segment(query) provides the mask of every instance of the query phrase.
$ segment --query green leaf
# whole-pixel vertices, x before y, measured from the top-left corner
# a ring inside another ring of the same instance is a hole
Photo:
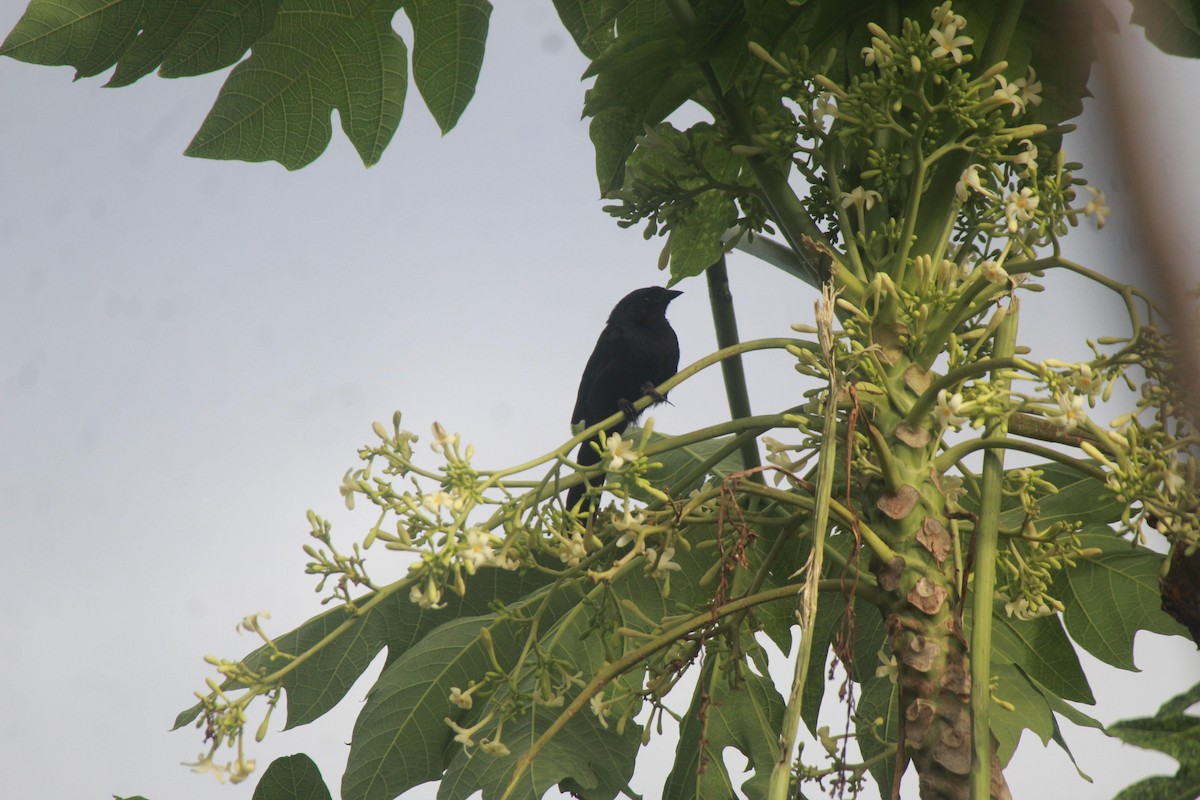
[[[1102,549],[1102,555],[1087,559],[1077,559],[1077,567],[1064,569],[1058,576],[1055,585],[1058,597],[1065,605],[1064,622],[1071,637],[1090,653],[1106,663],[1124,669],[1137,671],[1133,658],[1133,640],[1137,631],[1146,630],[1167,635],[1188,635],[1182,626],[1162,610],[1158,579],[1163,556],[1126,540],[1105,527],[1094,527],[1079,535],[1081,547]]]
[[[1142,748],[1160,751],[1179,762],[1179,769],[1173,777],[1158,776],[1145,779],[1126,788],[1117,795],[1115,800],[1192,800],[1200,795],[1200,717],[1185,714],[1186,709],[1200,700],[1200,683],[1164,704],[1154,717],[1118,721],[1108,727],[1108,732],[1125,742]]]
[[[331,138],[331,111],[338,110],[342,128],[367,167],[377,162],[400,122],[407,86],[407,49],[390,24],[402,0],[345,0],[332,8],[320,0],[293,0],[277,14],[274,28],[254,45],[251,57],[235,67],[185,154],[200,157],[254,161],[275,160],[292,170],[305,166],[321,154]]]
[[[1022,671],[1022,675],[1041,693],[1047,705],[1054,713],[1081,727],[1090,727],[1103,731],[1104,727],[1102,723],[1090,716],[1082,712],[1030,677]],[[1091,778],[1081,770],[1063,735],[1055,716],[1052,721],[1053,725],[1052,738],[1070,758],[1078,773],[1085,781],[1092,782]]]
[[[405,6],[405,12],[412,22],[414,35],[413,54],[413,80],[444,135],[453,128],[474,94],[483,59],[491,6],[489,0],[410,0]]]
[[[1192,58],[1200,57],[1200,14],[1195,3],[1190,0],[1131,0],[1133,7],[1131,24],[1143,26],[1148,40],[1165,53]]]
[[[624,36],[656,25],[671,16],[668,5],[660,0],[553,0],[561,21],[583,54],[590,58],[595,58],[614,41],[617,30]]]
[[[713,479],[719,481],[743,468],[739,454],[735,449],[707,469],[704,474],[683,484],[684,478],[730,443],[734,437],[724,436],[682,446],[654,455],[651,460],[662,465],[647,472],[647,477],[655,486],[677,498],[686,498],[690,492],[700,487],[706,480]],[[651,434],[647,445],[652,446],[668,440],[669,436],[655,432]],[[646,500],[651,499],[647,493],[640,493],[639,497]]]
[[[1105,6],[1090,0],[1045,0],[1023,6],[1019,23],[1005,58],[1009,64],[1006,74],[1013,79],[1026,77],[1028,66],[1033,66],[1042,85],[1042,103],[1029,109],[1022,121],[1026,123],[1040,123],[1053,127],[1082,113],[1084,98],[1092,96],[1088,90],[1091,68],[1097,57],[1096,42],[1102,32],[1117,33],[1115,21]],[[1060,140],[1057,134],[1053,139],[1042,140],[1042,145],[1057,149]],[[1071,19],[1071,35],[1064,36],[1061,29],[1062,20]]]
[[[870,759],[884,752],[887,747],[895,746],[899,720],[898,697],[895,684],[887,677],[877,677],[872,673],[863,676],[861,692],[855,712],[855,727],[858,734],[857,741],[864,759]],[[890,796],[895,772],[895,758],[888,757],[876,761],[867,768],[878,785],[880,797]],[[882,720],[876,727],[875,720]]]
[[[1057,616],[1040,617],[1030,620],[1019,620],[1005,615],[1002,603],[996,602],[993,613],[993,663],[1007,663],[1019,666],[1030,676],[1064,699],[1094,705],[1095,700],[1074,648],[1068,638]]]
[[[162,76],[171,78],[199,75],[227,67],[241,59],[253,43],[273,26],[280,0],[159,0],[148,4],[141,30],[119,59],[115,73],[105,86],[118,87],[129,85],[158,68]]]
[[[24,14],[0,47],[0,54],[28,63],[47,65],[73,65],[76,69],[76,79],[93,76],[111,67],[134,40],[140,23],[149,5],[148,0],[31,0]]]
[[[425,611],[409,601],[407,594],[401,591],[384,600],[360,617],[355,625],[283,678],[283,686],[286,690],[287,730],[311,722],[336,705],[383,647],[388,647],[388,664],[440,625],[455,617],[485,614],[493,601],[508,603],[528,595],[549,583],[549,577],[536,572],[515,573],[497,569],[484,569],[468,580],[468,591],[464,597],[448,594],[445,608]],[[283,653],[297,655],[312,647],[348,618],[340,606],[310,619],[294,630],[275,638],[276,647]],[[264,645],[242,659],[251,669],[271,671],[284,665],[287,661],[271,659],[272,650]],[[173,730],[193,722],[203,708],[198,704],[177,715]],[[360,607],[372,597],[367,595],[357,599]],[[222,688],[233,688],[235,684],[227,683]]]
[[[744,663],[740,682],[731,686],[729,671],[711,666],[706,658],[705,671],[694,692],[692,702],[681,723],[675,761],[664,787],[664,796],[676,798],[722,798],[739,796],[724,764],[723,753],[728,746],[736,749],[748,758],[748,769],[755,774],[740,787],[747,798],[764,797],[774,762],[779,753],[779,731],[783,723],[784,701],[770,680],[753,672]]]
[[[585,95],[584,116],[591,117],[590,135],[596,150],[597,175],[602,194],[606,194],[622,186],[626,159],[633,152],[636,138],[648,127],[655,126],[690,98],[705,82],[698,68],[684,62],[685,42],[673,20],[665,19],[658,24],[620,36],[590,65],[584,77],[596,76],[595,84]]]
[[[511,796],[515,800],[536,800],[557,783],[574,791],[577,796],[589,798],[614,798],[629,782],[640,742],[640,727],[629,723],[623,734],[618,734],[611,723],[608,728],[602,727],[595,715],[586,711],[573,717],[529,766]],[[510,750],[509,756],[496,757],[477,751],[468,755],[460,745],[454,745],[453,758],[438,791],[438,800],[463,800],[482,788],[484,800],[498,800],[507,788],[516,761],[555,718],[558,710],[538,707],[533,712],[505,725],[503,741]]]
[[[671,277],[673,282],[700,275],[723,255],[725,250],[721,242],[721,235],[737,221],[738,213],[732,198],[720,191],[707,191],[696,197],[694,207],[679,220],[671,230],[669,240]]]
[[[481,680],[492,666],[479,632],[488,626],[497,656],[503,664],[514,659],[524,641],[523,626],[489,616],[464,617],[447,622],[404,653],[385,669],[371,690],[354,727],[347,767],[342,783],[342,796],[366,800],[390,800],[413,786],[440,777],[453,745],[454,732],[444,721],[447,717],[465,722],[466,713],[449,704],[451,687],[468,688],[473,680]]]
[[[1007,765],[1016,749],[1023,730],[1028,729],[1035,733],[1045,746],[1054,734],[1055,727],[1050,708],[1040,690],[1032,684],[1018,667],[1003,663],[994,665],[992,675],[999,683],[992,693],[993,697],[990,713],[990,728],[998,743],[998,755],[1002,765]],[[998,703],[996,699],[1012,705],[1012,710]]]
[[[324,781],[316,764],[305,753],[276,758],[270,765],[260,779],[253,794],[253,800],[331,800],[331,794]]]

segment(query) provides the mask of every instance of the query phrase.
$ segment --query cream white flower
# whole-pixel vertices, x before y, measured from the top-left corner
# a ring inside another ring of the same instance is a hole
[[[1169,469],[1163,476],[1164,489],[1169,497],[1174,497],[1183,489],[1186,484],[1186,479],[1179,473],[1180,462],[1174,458]]]
[[[181,764],[190,768],[192,772],[202,774],[207,773],[211,774],[223,785],[226,781],[231,766],[228,762],[223,768],[212,761],[212,752],[206,755],[202,753],[198,755],[198,761],[194,763],[184,762]]]
[[[622,439],[621,433],[614,433],[606,439],[606,448],[611,458],[609,469],[618,470],[622,468],[626,462],[634,460],[636,456],[633,441]]]
[[[982,186],[978,172],[982,165],[976,164],[969,166],[964,170],[956,184],[955,191],[960,201],[965,202],[968,196],[968,190],[977,192],[987,197],[995,199],[996,195],[988,189]]]
[[[453,507],[455,500],[454,496],[450,493],[443,490],[438,490],[425,495],[422,499],[422,504],[426,509],[432,513],[438,513],[440,508],[444,506],[448,508]]]
[[[510,751],[501,741],[497,740],[482,739],[480,745],[480,749],[486,754],[499,757],[510,755]]]
[[[1014,600],[1005,603],[1005,607],[1006,615],[1010,617],[1015,616],[1018,620],[1027,621],[1039,617],[1051,615],[1053,612],[1045,602],[1035,607],[1026,597],[1022,596]]]
[[[1017,192],[1010,192],[1005,199],[1005,214],[1008,230],[1013,233],[1017,231],[1020,224],[1031,220],[1038,205],[1039,199],[1028,186]]]
[[[410,590],[410,601],[419,606],[420,608],[430,610],[444,608],[445,604],[441,602],[442,594],[441,590],[432,577],[428,581],[425,589],[423,591],[418,585],[414,585]]]
[[[603,694],[599,693],[592,697],[589,704],[592,712],[597,718],[604,729],[608,729],[607,717],[610,715],[607,707],[603,700]]]
[[[1093,397],[1099,392],[1101,385],[1099,381],[1088,364],[1080,364],[1078,370],[1067,380],[1073,387],[1088,397]]]
[[[939,6],[932,9],[931,15],[935,28],[942,28],[953,23],[960,30],[965,28],[967,24],[965,18],[953,12],[951,8],[952,4],[950,0],[947,0]]]
[[[339,493],[344,499],[346,506],[349,510],[353,510],[355,501],[354,497],[354,493],[360,491],[359,480],[365,474],[363,470],[354,471],[349,468],[344,475],[341,487],[339,487]]]
[[[968,417],[958,414],[964,403],[961,393],[948,394],[947,390],[943,389],[938,391],[936,408],[934,414],[940,426],[950,427],[956,430],[963,424],[968,421]]]
[[[243,618],[236,627],[238,633],[244,632],[254,633],[259,627],[258,619],[271,619],[270,611],[263,610],[248,615]]]
[[[978,267],[979,271],[984,278],[992,283],[1004,283],[1009,280],[1009,276],[1006,270],[996,261],[988,260],[980,263]]]
[[[451,691],[449,697],[450,702],[462,709],[467,710],[473,708],[473,701],[470,692],[463,693],[458,687],[451,687]]]
[[[859,186],[848,192],[844,192],[840,193],[841,207],[848,208],[852,205],[861,211],[865,208],[867,210],[871,209],[876,202],[882,199],[880,194],[874,190],[867,190],[863,186]]]
[[[961,64],[963,56],[962,47],[973,45],[973,39],[966,36],[956,36],[959,27],[953,22],[949,22],[944,28],[936,28],[929,33],[935,44],[932,55],[935,59],[950,56],[956,64]]]
[[[1022,170],[1036,169],[1036,161],[1038,153],[1036,145],[1030,139],[1023,139],[1018,143],[1025,149],[1012,158],[1012,162]]]
[[[466,533],[466,549],[460,553],[469,574],[474,574],[478,567],[492,563],[495,558],[491,535],[481,527],[476,526],[469,529]]]
[[[865,47],[860,51],[865,64],[868,66],[882,65],[893,58],[894,53],[889,42],[883,38],[878,36],[872,36],[870,47]]]
[[[1030,66],[1028,69],[1027,77],[1014,82],[1019,85],[1020,89],[1023,106],[1027,108],[1030,105],[1040,105],[1042,101],[1041,93],[1042,91],[1042,84],[1037,79],[1035,70]]]
[[[616,547],[623,547],[638,539],[638,535],[645,522],[645,516],[641,511],[633,512],[630,508],[626,507],[621,518],[613,521],[614,528],[623,533],[616,541]]]
[[[570,540],[564,542],[560,549],[559,556],[562,561],[571,566],[577,566],[583,558],[587,557],[587,549],[581,534],[575,531]]]
[[[646,548],[644,554],[647,561],[646,572],[656,578],[662,577],[666,572],[681,570],[681,566],[672,560],[676,551],[675,547],[666,547],[659,557],[654,548]]]
[[[1088,418],[1084,408],[1084,396],[1070,394],[1057,394],[1056,399],[1060,409],[1050,412],[1054,422],[1066,432],[1071,431],[1079,425],[1086,423]]]
[[[458,444],[459,438],[458,434],[449,434],[439,422],[435,421],[432,426],[434,440],[431,444],[431,448],[434,452],[441,453]]]
[[[240,757],[230,766],[230,783],[235,785],[244,781],[252,775],[256,767],[256,759],[245,759]]]
[[[892,684],[896,683],[898,672],[898,667],[896,659],[894,655],[886,655],[882,649],[876,654],[880,664],[875,671],[875,677],[880,678],[887,677]]]
[[[999,99],[1002,104],[1011,104],[1013,107],[1010,115],[1014,117],[1025,110],[1024,100],[1020,96],[1021,85],[1016,82],[1011,83],[1002,75],[996,75],[995,79],[999,86],[993,93],[993,97]]]
[[[455,731],[454,741],[458,742],[465,747],[474,747],[475,743],[472,737],[481,728],[484,723],[482,722],[471,728],[465,728],[459,725],[448,717],[443,721]]]
[[[1107,199],[1105,193],[1101,190],[1091,186],[1084,187],[1092,194],[1092,199],[1086,203],[1083,210],[1084,216],[1089,216],[1094,218],[1098,229],[1103,229],[1107,218],[1111,213],[1111,209],[1107,204]]]
[[[822,92],[816,99],[814,104],[813,113],[814,119],[819,123],[823,121],[825,117],[837,118],[837,100],[831,92]]]

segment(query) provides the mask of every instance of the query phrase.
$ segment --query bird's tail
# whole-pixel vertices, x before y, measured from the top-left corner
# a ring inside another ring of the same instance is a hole
[[[596,487],[602,486],[606,476],[602,472],[585,482],[571,487],[568,491],[566,501],[566,509],[572,510],[583,501],[579,509],[580,513],[589,514],[592,510],[593,496],[584,497],[585,485]],[[582,443],[577,455],[577,463],[582,466],[590,466],[599,462],[601,457],[594,444],[599,442],[598,437]]]

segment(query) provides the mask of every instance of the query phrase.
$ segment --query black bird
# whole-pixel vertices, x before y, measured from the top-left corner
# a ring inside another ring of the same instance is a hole
[[[679,359],[678,340],[666,317],[667,305],[683,292],[657,287],[646,287],[627,294],[613,309],[583,372],[571,421],[589,427],[623,410],[626,417],[607,429],[607,435],[623,431],[637,416],[631,408],[632,401],[649,394],[659,403],[667,399],[655,393],[653,388],[677,372]],[[581,466],[597,464],[601,457],[592,444],[597,438],[583,442],[576,458]],[[584,483],[570,488],[566,503],[567,509],[573,509],[584,494]],[[592,486],[603,485],[604,473],[589,479]],[[587,511],[591,504],[585,503],[581,510]]]

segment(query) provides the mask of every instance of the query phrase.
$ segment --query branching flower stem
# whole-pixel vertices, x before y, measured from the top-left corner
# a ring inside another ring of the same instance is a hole
[[[1107,478],[1104,470],[1057,450],[1032,443],[1014,439],[1002,439],[984,437],[960,443],[949,448],[937,457],[933,464],[939,473],[944,473],[970,453],[981,450],[987,451],[1008,449],[1030,453],[1069,466],[1083,474],[1103,482]]]
[[[1021,358],[992,358],[971,362],[949,372],[933,381],[909,410],[904,419],[904,424],[914,428],[919,427],[925,419],[937,401],[939,391],[944,390],[948,391],[969,379],[982,376],[997,370],[1016,369],[1024,371],[1036,377],[1040,374],[1037,366]]]

